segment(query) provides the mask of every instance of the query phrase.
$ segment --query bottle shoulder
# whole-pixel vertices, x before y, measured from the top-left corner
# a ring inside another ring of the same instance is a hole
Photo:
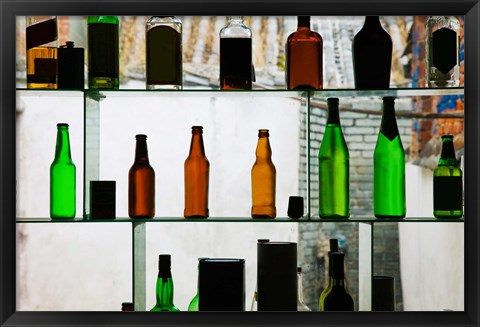
[[[323,43],[323,39],[321,35],[318,33],[309,29],[300,29],[290,34],[287,39],[287,43],[298,42],[310,42]]]

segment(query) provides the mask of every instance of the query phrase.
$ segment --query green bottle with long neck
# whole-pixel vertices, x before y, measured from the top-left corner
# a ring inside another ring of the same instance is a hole
[[[349,197],[349,154],[346,142],[341,128],[338,108],[339,102],[338,98],[327,98],[328,108],[328,116],[325,131],[319,152],[319,214],[321,218],[346,218],[350,216]]]
[[[57,133],[55,157],[50,167],[50,218],[74,218],[76,213],[76,167],[72,160],[71,155],[69,137],[68,124],[64,123],[59,123],[57,126]]]
[[[385,97],[383,100],[383,113],[381,123],[380,131],[374,152],[374,188],[373,192],[374,198],[373,208],[375,217],[380,218],[403,218],[406,214],[405,166],[405,155],[399,133],[395,116],[394,101],[394,97]]]
[[[324,311],[324,302],[325,298],[330,291],[331,291],[333,283],[332,274],[332,264],[331,253],[339,251],[338,246],[338,239],[330,239],[329,241],[330,245],[330,249],[328,252],[328,283],[327,287],[323,290],[320,296],[319,303],[319,311]]]
[[[156,304],[151,310],[152,312],[165,311],[181,311],[173,304],[174,292],[174,286],[171,271],[171,256],[166,254],[161,254],[159,257],[159,271],[156,286]]]

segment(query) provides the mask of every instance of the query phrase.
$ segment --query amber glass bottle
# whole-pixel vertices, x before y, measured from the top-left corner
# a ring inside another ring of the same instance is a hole
[[[297,31],[291,34],[288,38],[286,44],[286,83],[287,89],[323,89],[323,38],[316,32],[310,30],[310,16],[298,16],[297,21]]]
[[[269,141],[269,131],[266,129],[260,129],[257,137],[259,137],[256,150],[256,160],[252,168],[251,174],[252,184],[252,205],[251,214],[253,218],[275,218],[276,216],[275,198],[276,188],[276,170],[271,158],[272,153]]]
[[[155,174],[154,170],[150,165],[148,157],[148,153],[146,140],[147,136],[142,134],[136,136],[136,143],[135,160],[129,172],[129,217],[134,218],[152,218],[155,214]]]
[[[208,201],[209,179],[209,162],[205,154],[203,139],[203,126],[192,126],[192,137],[189,155],[186,160],[184,166],[185,200],[184,218],[206,218],[209,216]]]

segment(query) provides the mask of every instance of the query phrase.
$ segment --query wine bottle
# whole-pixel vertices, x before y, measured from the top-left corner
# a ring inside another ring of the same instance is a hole
[[[337,252],[331,252],[332,268],[332,287],[329,293],[325,296],[324,305],[324,311],[354,311],[354,303],[352,298],[345,288],[344,269],[344,254]]]
[[[328,108],[328,116],[325,131],[319,151],[319,214],[321,218],[346,218],[350,216],[349,195],[349,152],[341,128],[338,108],[339,98],[327,98]]]
[[[434,216],[438,218],[458,218],[463,216],[463,198],[462,171],[457,165],[457,164],[453,142],[453,135],[442,135],[442,150],[438,165],[434,170],[433,187]]]
[[[395,116],[394,101],[394,97],[385,97],[383,100],[383,112],[380,130],[374,152],[374,186],[373,193],[374,201],[373,206],[375,218],[400,218],[405,217],[406,213],[405,167],[405,155],[398,129]]]
[[[156,302],[155,306],[151,310],[152,312],[167,311],[181,311],[173,304],[174,294],[174,286],[171,271],[171,256],[166,254],[160,254],[159,257],[159,269],[158,276],[156,284]]]
[[[297,267],[297,293],[298,291],[297,298],[297,311],[312,311],[304,302],[303,296],[303,292],[302,273],[302,269],[301,267]]]
[[[331,290],[333,282],[332,277],[332,264],[331,253],[335,252],[339,252],[338,241],[338,239],[330,239],[329,242],[330,248],[327,255],[328,259],[328,284],[327,286],[322,292],[319,299],[319,311],[324,311],[324,301],[326,296]]]

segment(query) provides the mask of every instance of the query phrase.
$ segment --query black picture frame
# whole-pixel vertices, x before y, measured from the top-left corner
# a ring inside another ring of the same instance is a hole
[[[480,5],[478,0],[461,1],[457,0],[303,0],[296,1],[212,0],[142,0],[138,1],[128,0],[66,1],[0,0],[1,24],[0,74],[1,78],[0,99],[0,183],[1,187],[0,208],[0,320],[1,326],[77,326],[81,325],[98,326],[185,326],[189,325],[212,326],[334,326],[368,325],[383,326],[412,326],[416,325],[453,326],[479,326],[479,224],[480,118],[479,87]],[[15,121],[15,16],[38,15],[90,15],[94,14],[150,16],[154,13],[181,15],[343,15],[465,15],[465,72],[465,169],[467,178],[465,182],[465,312],[321,312],[303,313],[273,312],[211,313],[203,312],[154,315],[147,312],[134,312],[126,314],[119,312],[16,312],[15,306],[16,292],[16,244],[15,199],[16,181],[15,142],[16,138]]]

